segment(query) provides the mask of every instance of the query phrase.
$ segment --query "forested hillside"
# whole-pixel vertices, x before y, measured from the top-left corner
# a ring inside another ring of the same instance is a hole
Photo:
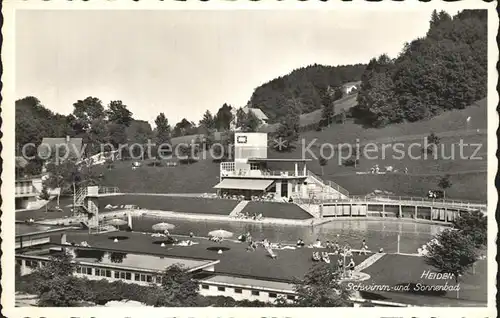
[[[358,104],[353,115],[368,126],[379,127],[392,123],[408,121],[412,122],[432,117],[448,110],[461,109],[486,96],[487,80],[487,10],[465,10],[452,17],[445,12],[433,12],[429,30],[426,36],[406,44],[398,58],[392,59],[385,55],[371,60],[361,78],[362,82],[358,97]]]
[[[316,110],[322,108],[322,99],[328,88],[336,88],[348,82],[354,82],[360,80],[366,65],[362,64],[339,66],[326,66],[316,64],[294,70],[289,74],[272,80],[256,88],[250,99],[251,106],[259,108],[268,116],[271,123],[279,122],[282,117],[287,114],[291,100],[296,100],[300,113],[308,113]]]

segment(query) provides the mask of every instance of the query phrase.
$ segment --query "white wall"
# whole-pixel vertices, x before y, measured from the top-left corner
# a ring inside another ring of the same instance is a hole
[[[234,142],[235,146],[235,159],[260,158],[267,158],[267,133],[235,133],[235,138]]]
[[[219,291],[218,288],[220,286],[203,283],[200,283],[199,287],[199,291],[202,296],[223,296],[230,297],[238,301],[244,300],[255,301],[255,300],[263,302],[274,302],[276,298],[269,298],[269,291],[260,291],[258,296],[252,294],[252,290],[257,290],[256,288],[244,287],[223,287],[226,289],[223,291]],[[276,296],[286,297],[286,294],[278,292],[270,292],[278,295]],[[235,289],[241,289],[241,293],[235,293]],[[208,289],[204,289],[201,285],[208,285]]]

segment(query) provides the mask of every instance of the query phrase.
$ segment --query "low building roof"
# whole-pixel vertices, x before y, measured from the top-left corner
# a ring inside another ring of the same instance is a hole
[[[190,272],[212,266],[220,262],[219,260],[214,260],[194,258],[165,256],[160,255],[144,254],[108,250],[82,247],[74,247],[70,245],[66,247],[73,249],[75,253],[74,261],[82,265],[92,265],[106,267],[114,267],[126,270],[159,271],[163,271],[170,266],[174,265],[178,265],[186,269]],[[42,251],[46,254],[19,254],[19,255],[37,258],[48,256],[48,252]]]
[[[248,113],[248,111],[251,111],[259,120],[263,121],[268,120],[268,118],[265,114],[261,109],[257,108],[244,107],[243,110],[246,113]]]
[[[45,158],[49,156],[55,147],[61,147],[65,145],[67,146],[71,156],[78,157],[83,146],[83,138],[43,138],[41,144],[38,149],[38,155],[43,158]],[[61,156],[64,154],[60,154]]]
[[[274,181],[273,180],[251,179],[231,179],[227,178],[223,180],[213,188],[220,189],[233,189],[254,190],[266,190],[270,186],[271,186]]]
[[[28,162],[25,158],[20,156],[16,156],[15,159],[15,168],[23,168],[27,166]]]
[[[268,280],[253,278],[241,277],[229,275],[216,275],[199,281],[202,283],[208,283],[217,284],[235,287],[239,287],[255,289],[265,289],[270,291],[287,292],[293,293],[294,291],[293,284],[284,282]]]

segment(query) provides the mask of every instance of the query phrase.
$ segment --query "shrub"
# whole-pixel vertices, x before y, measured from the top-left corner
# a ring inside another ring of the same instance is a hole
[[[359,159],[349,158],[343,161],[343,165],[347,167],[351,167],[356,165],[359,164]]]
[[[156,161],[149,162],[147,165],[147,166],[152,167],[163,167],[166,165],[160,160],[154,160]]]
[[[179,163],[182,164],[189,164],[196,163],[198,160],[195,158],[190,157],[192,158],[179,159]]]

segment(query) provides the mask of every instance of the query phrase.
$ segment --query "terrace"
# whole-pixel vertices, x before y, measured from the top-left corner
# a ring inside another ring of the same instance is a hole
[[[85,240],[92,246],[98,246],[99,248],[130,253],[136,253],[146,250],[152,254],[183,258],[217,259],[221,262],[215,265],[215,272],[221,274],[243,276],[275,280],[289,280],[302,277],[314,263],[311,258],[312,254],[316,249],[304,248],[292,250],[274,250],[278,254],[278,259],[272,259],[262,247],[253,252],[246,252],[247,244],[224,239],[223,243],[215,243],[205,238],[197,238],[192,239],[197,245],[187,246],[168,245],[164,247],[153,243],[156,239],[147,234],[131,232],[118,232],[112,234],[128,236],[130,238],[116,243],[108,238],[109,234],[101,234],[89,236],[85,233],[79,232],[70,232],[67,237],[68,242],[72,241],[79,242]],[[358,264],[370,255],[354,255],[354,261]],[[332,255],[331,267],[335,264],[336,258]],[[221,254],[217,254],[218,249],[227,249]],[[182,240],[187,238],[174,235],[177,239]]]

